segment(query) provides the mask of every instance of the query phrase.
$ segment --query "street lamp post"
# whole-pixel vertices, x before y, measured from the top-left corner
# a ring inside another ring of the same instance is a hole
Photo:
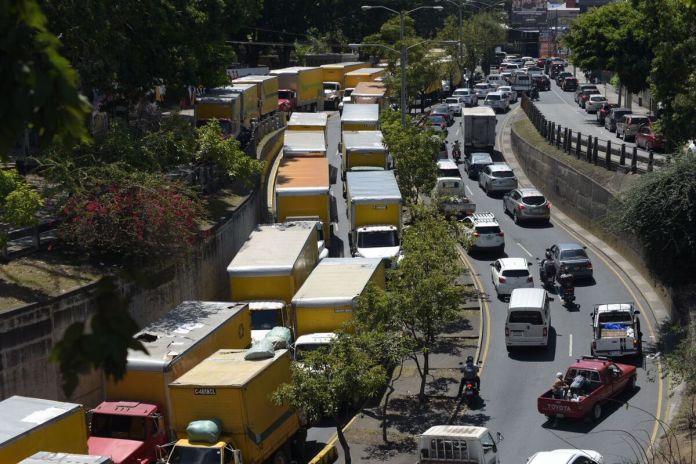
[[[401,123],[402,127],[406,127],[406,116],[407,97],[406,74],[407,49],[411,47],[406,47],[404,43],[405,25],[404,21],[406,16],[418,10],[427,9],[442,10],[443,6],[421,6],[408,11],[399,11],[380,5],[364,5],[360,7],[364,11],[372,9],[383,9],[399,16],[400,18],[400,36],[401,48],[400,52],[401,76],[401,95],[400,99],[401,117]]]

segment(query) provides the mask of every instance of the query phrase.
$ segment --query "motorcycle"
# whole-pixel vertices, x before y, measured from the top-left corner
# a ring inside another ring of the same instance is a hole
[[[463,398],[469,407],[475,399],[479,393],[476,387],[476,382],[473,380],[465,380],[465,383],[463,391]]]
[[[538,89],[534,88],[530,91],[529,95],[531,100],[534,101],[539,101],[539,93]]]
[[[575,296],[574,291],[574,287],[570,286],[562,286],[560,290],[561,298],[565,304],[569,307],[574,306]]]
[[[542,286],[548,290],[552,290],[554,288],[554,284],[555,276],[550,274],[546,275],[544,268],[544,261],[542,261],[540,265],[539,270],[540,279]]]
[[[452,154],[454,159],[457,164],[459,164],[461,160],[461,150],[458,148],[453,148]]]

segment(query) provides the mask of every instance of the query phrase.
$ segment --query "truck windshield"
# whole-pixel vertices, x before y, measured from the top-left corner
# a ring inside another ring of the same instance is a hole
[[[600,313],[598,319],[600,323],[619,323],[624,322],[631,323],[632,321],[630,312],[611,312],[609,313]]]
[[[145,441],[146,435],[146,418],[142,417],[104,414],[95,413],[92,417],[91,426],[91,435],[97,437]]]
[[[377,231],[363,232],[358,234],[358,248],[394,247],[398,246],[398,239],[397,232],[393,230],[387,230],[383,231]]]
[[[295,345],[295,359],[298,361],[302,361],[303,359],[308,353],[317,351],[321,349],[328,351],[330,345],[325,343],[304,343],[301,345]]]
[[[292,99],[293,97],[293,93],[292,91],[282,90],[278,92],[278,98],[283,99]]]
[[[280,312],[275,310],[255,310],[251,312],[251,326],[253,330],[269,330],[274,327],[283,325]]]
[[[221,449],[217,448],[180,447],[175,446],[167,462],[169,464],[221,464]]]

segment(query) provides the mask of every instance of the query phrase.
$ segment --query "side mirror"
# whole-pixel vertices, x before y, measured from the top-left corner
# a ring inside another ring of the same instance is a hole
[[[634,315],[639,315],[640,313],[640,311],[638,310],[634,310]]]
[[[494,266],[496,264],[494,262],[490,262],[489,264],[490,266]]]
[[[550,252],[551,251],[550,248],[547,248],[544,250]]]
[[[497,436],[496,434],[497,440],[498,442],[502,442],[504,439],[504,437],[501,432],[497,432]]]
[[[552,297],[549,297],[548,300],[552,302],[556,300]]]

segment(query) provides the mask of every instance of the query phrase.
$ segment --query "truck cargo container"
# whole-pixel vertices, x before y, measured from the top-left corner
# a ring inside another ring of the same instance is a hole
[[[418,442],[418,464],[439,464],[443,463],[454,464],[499,464],[501,460],[498,445],[503,439],[500,433],[494,438],[487,428],[464,425],[438,425],[430,428],[420,435]]]
[[[60,452],[47,452],[41,451],[19,462],[19,464],[115,464],[113,460],[106,456],[101,456],[77,454],[71,454]]]
[[[73,453],[78,454],[87,454],[87,432],[85,412],[81,405],[42,399],[19,396],[12,396],[0,402],[0,463],[16,463],[40,451]]]
[[[307,219],[314,218],[322,223],[322,238],[328,246],[331,240],[331,226],[330,211],[331,203],[328,159],[312,157],[308,158],[294,157],[296,158],[283,158],[280,163],[275,186],[275,207],[277,222],[283,222],[299,218]]]
[[[344,104],[341,119],[341,131],[380,130],[379,119],[379,105],[375,104]]]
[[[343,97],[345,87],[345,77],[346,73],[369,66],[368,63],[360,62],[343,62],[341,63],[334,63],[321,65],[323,76],[324,102],[325,108],[329,108],[334,110],[338,109],[340,103]]]
[[[230,281],[230,296],[233,301],[248,301],[253,309],[250,322],[255,339],[262,335],[256,331],[267,331],[276,326],[292,326],[292,321],[286,310],[286,306],[290,304],[292,297],[304,282],[318,262],[317,237],[317,229],[308,223],[299,223],[286,226],[279,224],[258,226],[250,235],[227,267],[227,271]]]
[[[206,124],[213,119],[217,119],[225,135],[231,137],[237,137],[240,133],[242,123],[241,108],[242,103],[239,94],[230,93],[229,94],[207,95],[196,97],[194,104],[194,119],[196,128]]]
[[[317,131],[286,130],[284,134],[283,147],[283,157],[326,157],[326,152],[327,148],[326,139],[323,132]]]
[[[267,117],[278,110],[278,77],[267,75],[250,75],[238,78],[232,81],[234,85],[243,84],[256,84],[258,104],[261,118]]]
[[[385,68],[363,68],[351,71],[345,74],[345,88],[355,88],[359,83],[364,82],[376,81],[377,79],[382,77],[386,71]]]
[[[356,301],[370,282],[384,289],[385,282],[384,267],[382,260],[378,258],[326,258],[319,263],[293,298],[292,304],[295,320],[295,337],[320,332],[332,332],[341,328],[343,324],[352,319]]]
[[[485,151],[492,152],[495,144],[497,117],[494,110],[489,107],[482,106],[462,109],[462,114],[464,145],[465,154],[475,151]]]
[[[342,157],[342,169],[344,179],[345,173],[356,168],[372,167],[378,170],[390,169],[388,151],[384,143],[383,135],[381,131],[347,131],[342,133],[342,141],[341,145]]]
[[[378,257],[386,260],[388,267],[397,264],[401,253],[400,240],[400,234],[402,226],[402,198],[393,171],[369,171],[365,172],[347,172],[346,177],[346,197],[348,214],[350,221],[350,231],[349,240],[353,256],[368,257]]]
[[[387,108],[388,101],[386,97],[386,87],[384,83],[380,82],[359,82],[351,94],[352,102],[358,104],[378,104],[380,112]]]
[[[242,125],[247,128],[251,128],[251,121],[254,120],[258,121],[260,117],[260,112],[257,85],[253,83],[244,83],[215,89],[211,92],[220,92],[225,95],[234,94],[239,95],[239,101],[241,102],[240,111],[240,117]]]
[[[327,113],[314,113],[294,112],[289,118],[286,130],[289,131],[305,131],[303,132],[319,131],[324,134],[325,142],[328,141],[328,117]]]
[[[237,350],[219,350],[186,374],[170,384],[171,395],[174,408],[174,425],[180,438],[174,445],[167,462],[172,463],[188,462],[225,464],[230,463],[258,464],[268,462],[279,462],[288,463],[293,458],[300,463],[307,431],[302,425],[299,416],[284,405],[276,405],[270,398],[280,385],[291,382],[290,356],[288,350],[278,350],[272,358],[259,360],[244,360],[245,351]],[[192,421],[211,419],[220,420],[222,432],[216,443],[188,440],[186,430]]]
[[[302,111],[319,111],[323,110],[323,72],[321,68],[317,67],[290,67],[281,69],[272,70],[269,74],[278,76],[279,82],[279,111],[290,112],[297,110]]]
[[[184,301],[174,309],[136,334],[134,338],[142,342],[147,350],[147,354],[139,351],[128,350],[126,373],[121,381],[108,380],[106,384],[106,399],[112,401],[137,401],[160,405],[166,418],[171,413],[167,385],[211,354],[220,348],[246,348],[251,342],[250,330],[251,316],[247,304],[223,302]]]

